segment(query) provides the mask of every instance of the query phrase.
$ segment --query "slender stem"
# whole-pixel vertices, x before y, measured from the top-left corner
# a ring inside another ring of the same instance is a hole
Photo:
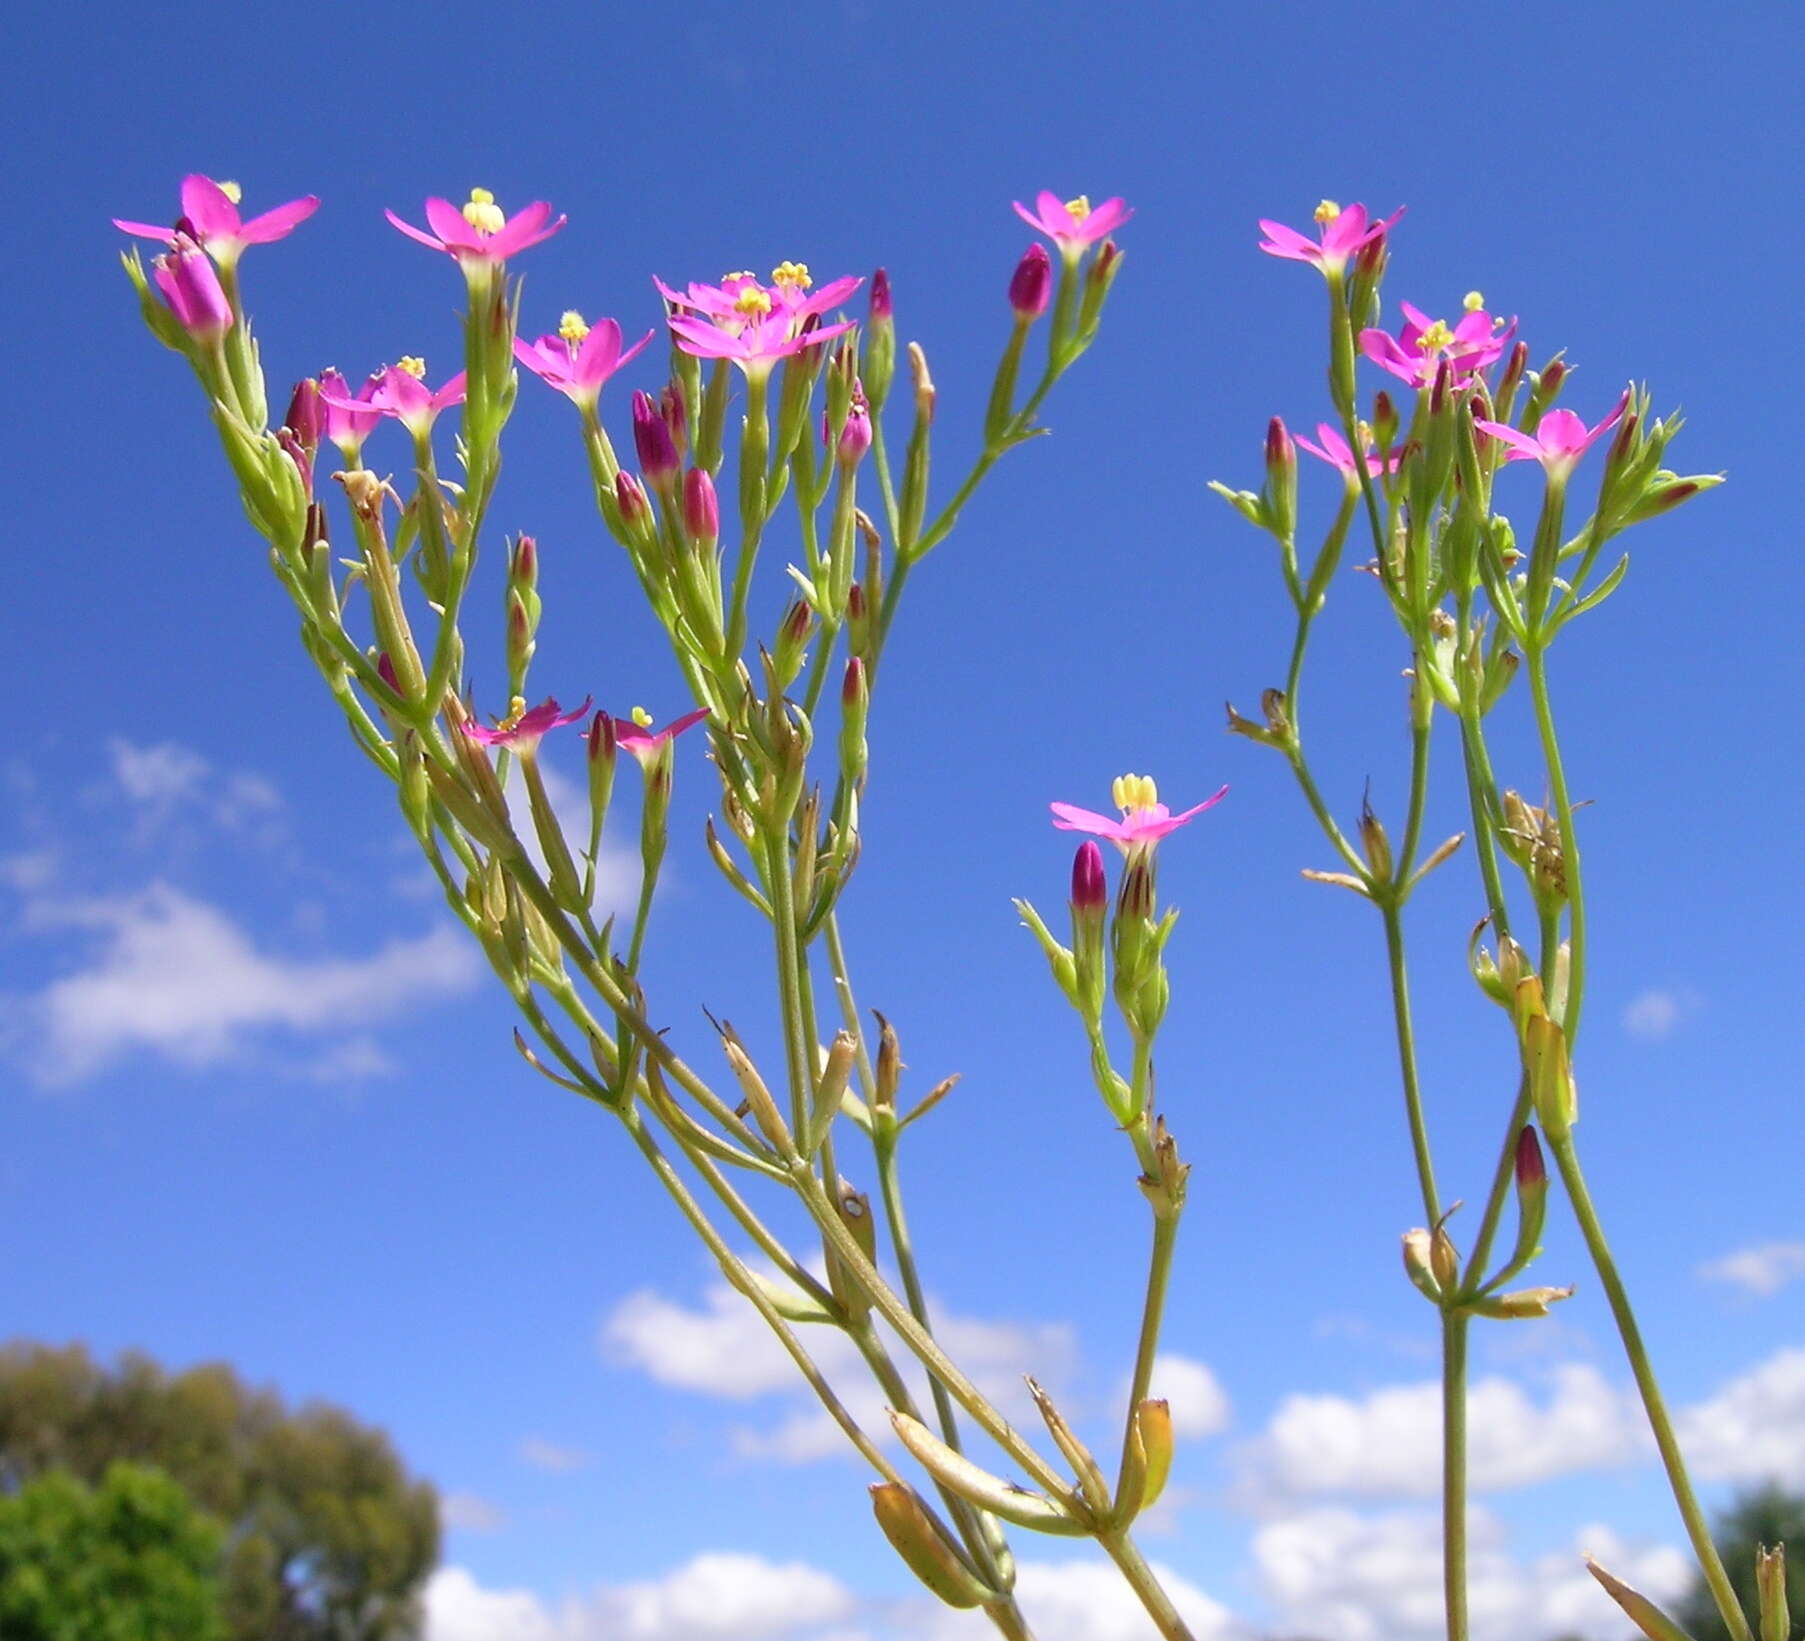
[[[1191,1631],[1126,1531],[1116,1533],[1099,1533],[1098,1541],[1117,1566],[1166,1641],[1194,1641]]]
[[[1156,1355],[1179,1220],[1178,1212],[1156,1210],[1146,1290],[1136,1356],[1128,1399],[1122,1464],[1117,1489],[1119,1499],[1128,1487],[1129,1450],[1132,1440],[1136,1409],[1148,1394]]]
[[[1545,649],[1539,642],[1526,645],[1525,659],[1540,740],[1550,782],[1551,798],[1560,835],[1563,875],[1569,913],[1569,977],[1564,1009],[1560,1022],[1570,1050],[1577,1035],[1584,990],[1587,923],[1579,852],[1573,820],[1573,808],[1562,764],[1547,682]]]
[[[780,837],[766,839],[767,859],[767,883],[775,932],[780,1004],[790,1092],[793,1131],[800,1135],[807,1126],[814,1080],[814,1045],[807,1043],[801,1005],[800,976],[801,955],[797,935],[793,885],[786,841]]]
[[[1720,1558],[1692,1486],[1632,1308],[1586,1185],[1570,1133],[1564,1137],[1549,1136],[1556,1162],[1597,1273],[1604,1288],[1675,1498],[1699,1565],[1733,1641],[1752,1641],[1750,1628]]]
[[[1444,1594],[1448,1641],[1467,1641],[1467,1488],[1466,1375],[1468,1315],[1443,1312],[1442,1321],[1443,1502]]]
[[[1386,903],[1381,906],[1385,928],[1394,1017],[1401,1074],[1412,1144],[1425,1213],[1431,1227],[1440,1221],[1441,1215],[1420,1089],[1406,967],[1400,909],[1394,904]]]
[[[1402,880],[1407,878],[1415,862],[1426,805],[1429,766],[1430,724],[1426,716],[1420,724],[1413,723],[1410,791],[1405,832],[1395,869],[1397,878]],[[1419,677],[1413,688],[1424,688]],[[1419,670],[1423,664],[1420,654],[1417,659]]]

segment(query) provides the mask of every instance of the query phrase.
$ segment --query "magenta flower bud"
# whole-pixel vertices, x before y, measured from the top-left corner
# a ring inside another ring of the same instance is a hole
[[[659,408],[674,445],[680,456],[688,450],[687,421],[684,397],[677,384],[671,383],[664,388],[660,396]]]
[[[719,504],[716,491],[710,475],[704,469],[692,468],[685,475],[683,491],[683,505],[685,524],[691,536],[705,545],[712,546],[720,534]]]
[[[1535,1127],[1526,1124],[1518,1136],[1515,1153],[1515,1177],[1519,1189],[1529,1188],[1546,1183],[1546,1173],[1544,1161]]]
[[[522,533],[517,539],[510,553],[508,574],[511,581],[530,588],[536,585],[538,572],[535,537]]]
[[[615,760],[617,745],[617,733],[614,721],[606,712],[598,711],[595,715],[590,729],[585,737],[588,762],[593,766],[598,763],[611,763]]]
[[[165,301],[185,331],[196,341],[213,342],[224,336],[235,320],[211,259],[184,235],[178,235],[169,254],[154,259],[153,274]]]
[[[1265,447],[1265,462],[1267,477],[1267,497],[1272,527],[1282,539],[1289,541],[1294,533],[1296,520],[1297,466],[1296,448],[1281,418],[1275,416],[1270,420]]]
[[[654,489],[664,491],[675,478],[680,464],[670,430],[653,400],[644,391],[635,391],[632,402],[633,435],[638,459],[646,480]]]
[[[283,426],[274,434],[277,442],[298,470],[305,494],[311,498],[313,494],[313,464],[311,452],[288,426]]]
[[[871,280],[869,295],[869,315],[873,322],[889,319],[893,316],[893,303],[890,284],[886,269],[879,267],[874,273]]]
[[[1452,379],[1453,369],[1452,362],[1444,358],[1437,366],[1431,390],[1429,407],[1431,415],[1439,415],[1443,410]]]
[[[616,473],[615,484],[615,498],[623,523],[631,527],[639,524],[649,516],[649,506],[645,492],[637,480],[630,474],[623,470]]]
[[[297,442],[310,453],[317,447],[324,433],[326,412],[320,397],[318,381],[307,377],[295,385],[283,424],[294,435]]]
[[[1019,321],[1029,323],[1041,316],[1047,308],[1051,289],[1051,265],[1049,255],[1044,245],[1037,241],[1024,253],[1012,275],[1008,289],[1009,302]]]
[[[1099,915],[1107,908],[1108,895],[1101,849],[1095,841],[1086,839],[1075,855],[1072,871],[1071,903],[1075,913]]]
[[[1375,394],[1372,423],[1375,440],[1381,450],[1388,450],[1400,427],[1399,415],[1391,395],[1384,389]]]
[[[1497,396],[1500,401],[1507,403],[1524,376],[1529,355],[1526,342],[1519,340],[1512,348],[1498,384]]]
[[[865,665],[860,657],[852,656],[848,661],[843,680],[842,705],[850,709],[858,706],[866,699]]]
[[[798,601],[793,603],[786,615],[780,631],[780,642],[797,648],[806,642],[813,628],[814,621],[813,612],[805,602]]]
[[[869,408],[861,385],[855,380],[848,412],[836,448],[836,460],[844,469],[854,468],[870,448],[873,436]]]

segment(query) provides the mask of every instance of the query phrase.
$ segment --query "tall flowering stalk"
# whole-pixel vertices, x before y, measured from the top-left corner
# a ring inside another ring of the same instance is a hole
[[[1028,1638],[1005,1527],[1096,1539],[1118,1563],[1164,1636],[1188,1632],[1129,1535],[1135,1516],[1160,1493],[1171,1461],[1171,1418],[1146,1392],[1171,1236],[1162,1232],[1117,1479],[1111,1485],[1043,1391],[1034,1390],[1057,1458],[1018,1433],[938,1342],[908,1233],[901,1165],[903,1135],[943,1101],[951,1078],[904,1105],[898,1035],[880,1015],[875,1036],[857,1010],[838,910],[858,862],[874,696],[905,585],[997,461],[1035,436],[1046,395],[1092,343],[1123,257],[1110,234],[1131,214],[1121,200],[1024,211],[1060,252],[1030,251],[996,295],[1009,326],[978,450],[950,490],[929,480],[937,391],[921,345],[897,346],[894,292],[881,269],[870,281],[864,318],[848,313],[861,279],[816,281],[802,262],[678,287],[662,285],[668,378],[614,386],[647,344],[616,320],[566,310],[553,331],[523,340],[514,260],[566,225],[543,201],[509,216],[487,190],[425,202],[425,229],[391,212],[396,229],[454,262],[467,288],[462,369],[431,378],[419,357],[378,365],[356,391],[334,370],[297,386],[283,426],[269,426],[264,380],[235,271],[242,247],[280,238],[312,214],[312,197],[242,222],[235,189],[190,177],[173,227],[119,224],[166,247],[148,272],[135,251],[124,259],[152,332],[194,368],[251,522],[269,544],[274,573],[301,616],[304,643],[361,751],[394,785],[402,814],[441,887],[519,1008],[518,1051],[545,1078],[612,1114],[732,1283],[759,1313],[877,1478],[871,1497],[880,1528],[925,1585],[949,1605],[982,1609],[1003,1636]],[[517,363],[569,400],[602,522],[667,639],[693,701],[665,721],[534,700],[542,542],[522,535],[507,545],[500,603],[504,677],[472,677],[465,637],[505,430],[518,392]],[[704,726],[721,793],[705,844],[722,876],[769,924],[782,1068],[768,1075],[729,1022],[717,1026],[725,1086],[693,1066],[656,1022],[670,1011],[641,976],[685,733]],[[1137,1046],[1130,1077],[1111,1076],[1160,1225],[1175,1226],[1184,1172],[1151,1103],[1151,1042],[1166,1003],[1162,950],[1172,922],[1153,913],[1153,841],[1191,817],[1159,810],[1150,783],[1125,813],[1123,894],[1114,920],[1114,987]],[[640,894],[626,929],[597,905],[597,872],[624,751],[638,763]],[[883,1391],[914,1482],[817,1366],[805,1324],[844,1331]],[[550,801],[538,761],[542,741],[583,721],[589,815],[573,837]],[[786,604],[754,575],[759,548],[788,502],[798,542]],[[1101,862],[1088,860],[1080,916],[1088,998],[1103,984]],[[814,1225],[815,1246],[791,1246],[771,1226],[770,1196],[796,1198]],[[371,439],[401,441],[399,483],[364,460]],[[1028,1486],[1016,1486],[964,1451],[975,1430]],[[933,1406],[919,1407],[894,1354],[899,1346],[925,1370]],[[441,472],[445,418],[456,415],[456,479]],[[868,1167],[877,1182],[885,1235],[855,1176]],[[1026,393],[1017,384],[1036,335],[1045,359]],[[897,463],[885,425],[899,410],[908,431]],[[330,446],[342,465],[321,485],[315,465]],[[822,987],[838,1002],[837,1022],[816,1007]]]
[[[1648,393],[1632,387],[1592,425],[1555,403],[1566,371],[1560,356],[1536,372],[1512,322],[1491,318],[1476,291],[1453,326],[1406,302],[1396,337],[1377,324],[1395,214],[1375,224],[1363,207],[1322,203],[1319,240],[1266,221],[1261,251],[1314,265],[1328,288],[1330,327],[1329,399],[1337,420],[1300,444],[1340,471],[1343,488],[1313,558],[1300,558],[1294,441],[1276,418],[1267,432],[1265,485],[1258,491],[1211,486],[1274,541],[1296,628],[1284,684],[1264,691],[1258,720],[1229,709],[1229,729],[1282,755],[1338,862],[1303,875],[1370,900],[1382,920],[1406,1119],[1425,1223],[1404,1236],[1405,1273],[1438,1311],[1443,1352],[1444,1584],[1449,1641],[1466,1640],[1466,1355],[1473,1321],[1537,1318],[1574,1291],[1567,1285],[1504,1290],[1537,1259],[1548,1183],[1541,1144],[1548,1144],[1620,1334],[1697,1561],[1735,1641],[1752,1641],[1692,1490],[1656,1378],[1578,1159],[1573,1063],[1588,975],[1587,920],[1576,812],[1557,734],[1547,661],[1557,637],[1608,599],[1628,571],[1627,555],[1600,574],[1601,554],[1617,536],[1720,482],[1719,475],[1677,476],[1662,464],[1680,419],[1651,419]],[[1456,855],[1464,835],[1428,848],[1424,836],[1432,726],[1438,711],[1457,721],[1482,914],[1468,944],[1474,979],[1502,1011],[1509,1040],[1501,1148],[1468,1255],[1461,1258],[1435,1168],[1405,960],[1404,910],[1424,877]],[[1397,620],[1409,659],[1407,793],[1401,827],[1387,828],[1369,799],[1345,825],[1316,782],[1306,747],[1301,689],[1310,634],[1340,576],[1355,516],[1366,519],[1374,584]],[[1486,724],[1522,673],[1541,758],[1519,784],[1550,793],[1542,808],[1499,784]],[[1500,469],[1517,461],[1541,466],[1540,511],[1526,544],[1501,506]],[[1680,1630],[1641,1597],[1595,1567],[1602,1584],[1651,1638],[1674,1641]],[[1576,530],[1567,526],[1567,496],[1593,446],[1597,498]],[[1354,370],[1362,357],[1391,377],[1363,412]],[[1512,1252],[1494,1265],[1493,1251],[1514,1186],[1518,1228]]]

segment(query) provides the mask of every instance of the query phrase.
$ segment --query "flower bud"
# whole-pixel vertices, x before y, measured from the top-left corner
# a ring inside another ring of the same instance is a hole
[[[1295,446],[1281,418],[1275,415],[1270,421],[1265,444],[1265,463],[1267,479],[1267,504],[1273,532],[1287,543],[1294,537],[1296,518],[1297,479],[1297,459]]]
[[[649,519],[649,507],[645,491],[637,480],[624,470],[616,473],[614,488],[616,503],[624,525],[632,529]]]
[[[1457,1287],[1459,1279],[1459,1255],[1451,1239],[1446,1232],[1445,1223],[1436,1225],[1430,1240],[1429,1258],[1431,1271],[1442,1293],[1450,1293]]]
[[[1441,1290],[1433,1271],[1431,1262],[1432,1236],[1427,1228],[1414,1228],[1403,1235],[1402,1252],[1405,1269],[1410,1280],[1428,1299],[1440,1303]]]
[[[870,1489],[874,1511],[885,1537],[923,1584],[946,1605],[958,1609],[971,1609],[998,1597],[982,1580],[957,1544],[910,1486],[901,1482],[874,1484]]]
[[[807,603],[797,599],[787,610],[778,631],[773,657],[774,668],[780,684],[787,689],[799,674],[806,658],[806,649],[814,627],[813,613]]]
[[[862,787],[868,763],[868,748],[865,735],[869,706],[868,683],[864,661],[855,654],[847,663],[841,695],[842,713],[839,746],[842,775],[850,788]]]
[[[1077,341],[1086,346],[1094,337],[1104,304],[1122,265],[1122,253],[1113,239],[1104,239],[1086,271],[1077,327]]]
[[[872,444],[872,427],[868,404],[861,383],[855,379],[852,385],[851,399],[835,451],[835,459],[839,466],[847,470],[855,468]]]
[[[873,273],[869,295],[869,317],[866,330],[863,374],[868,402],[874,412],[880,411],[887,398],[894,372],[895,358],[895,334],[891,288],[886,269],[880,268]]]
[[[1535,1128],[1526,1124],[1519,1134],[1516,1146],[1514,1167],[1516,1183],[1519,1193],[1537,1189],[1546,1190],[1547,1178],[1544,1161]]]
[[[903,1063],[900,1059],[900,1048],[896,1032],[886,1017],[879,1012],[876,1016],[880,1029],[879,1045],[874,1074],[873,1104],[882,1109],[894,1109]]]
[[[676,383],[670,383],[662,390],[659,401],[659,413],[670,435],[674,447],[680,458],[688,449],[686,406],[682,390]]]
[[[532,623],[522,593],[517,589],[510,589],[507,595],[505,648],[507,665],[512,693],[518,694],[535,649]]]
[[[295,385],[283,424],[294,436],[299,445],[311,456],[321,440],[325,426],[325,407],[319,395],[319,384],[315,378],[306,378]]]
[[[153,275],[164,300],[183,330],[194,340],[205,343],[218,342],[233,325],[234,317],[211,258],[191,239],[178,232],[171,251],[153,261]]]
[[[1371,423],[1374,443],[1381,454],[1389,451],[1400,430],[1400,419],[1394,400],[1388,391],[1380,390],[1375,396]]]
[[[1028,324],[1039,318],[1047,309],[1051,290],[1051,265],[1049,255],[1044,245],[1037,241],[1024,253],[1011,278],[1007,297],[1019,323]]]
[[[667,489],[676,476],[679,464],[676,448],[667,423],[649,395],[642,391],[635,391],[631,409],[635,447],[642,472],[648,485],[661,492]]]
[[[683,506],[685,525],[691,537],[703,547],[712,548],[719,537],[720,525],[718,498],[712,479],[704,468],[692,468],[685,474],[683,490]]]
[[[603,819],[608,808],[617,758],[617,733],[612,717],[598,710],[585,737],[588,790],[592,813],[591,856],[595,854]]]
[[[1362,847],[1368,866],[1375,880],[1381,883],[1390,882],[1393,869],[1393,857],[1386,832],[1368,800],[1363,799],[1359,828]]]
[[[1787,1595],[1784,1544],[1770,1548],[1758,1546],[1756,1560],[1756,1579],[1761,1641],[1788,1641],[1792,1634]]]
[[[1108,893],[1101,850],[1095,840],[1086,840],[1078,849],[1073,861],[1070,906],[1072,923],[1075,992],[1074,1001],[1085,1021],[1094,1029],[1100,1023],[1107,982],[1104,947]]]

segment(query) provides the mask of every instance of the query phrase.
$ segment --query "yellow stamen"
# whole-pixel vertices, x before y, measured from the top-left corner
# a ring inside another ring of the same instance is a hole
[[[510,731],[516,728],[527,711],[527,703],[522,696],[513,696],[510,701],[508,713],[497,726],[501,731]]]
[[[1319,224],[1326,225],[1336,220],[1341,213],[1342,209],[1338,203],[1329,199],[1323,199],[1314,211],[1314,218]]]
[[[771,296],[755,282],[742,288],[737,295],[734,304],[734,311],[746,317],[767,315],[772,309]]]
[[[462,209],[462,214],[469,225],[480,233],[493,235],[505,226],[505,215],[495,202],[493,194],[485,188],[472,188],[469,201]]]
[[[1134,774],[1126,774],[1115,779],[1112,785],[1112,801],[1126,815],[1152,808],[1158,803],[1157,788],[1153,778]]]
[[[219,181],[216,185],[229,202],[235,206],[242,202],[242,190],[240,185],[234,181]]]
[[[794,262],[786,260],[773,269],[771,277],[772,283],[779,286],[791,287],[804,292],[812,286],[812,280],[807,264]]]
[[[1417,344],[1420,350],[1426,354],[1436,352],[1451,346],[1455,340],[1454,332],[1441,320],[1437,319],[1419,336]]]
[[[653,715],[641,706],[636,706],[631,709],[630,716],[635,725],[642,729],[649,729],[654,721]]]
[[[404,356],[396,361],[395,368],[405,372],[419,379],[424,379],[426,372],[426,365],[422,356]]]
[[[1356,430],[1362,451],[1370,446],[1373,441],[1373,429],[1370,423],[1364,420],[1358,420],[1356,424]]]
[[[562,339],[572,344],[580,343],[589,333],[589,327],[577,310],[568,310],[562,315],[558,333]]]
[[[1065,209],[1075,222],[1081,222],[1091,214],[1091,205],[1087,196],[1081,195],[1065,203]]]
[[[1482,311],[1486,303],[1483,294],[1475,289],[1467,293],[1463,299],[1463,308],[1468,312]]]

